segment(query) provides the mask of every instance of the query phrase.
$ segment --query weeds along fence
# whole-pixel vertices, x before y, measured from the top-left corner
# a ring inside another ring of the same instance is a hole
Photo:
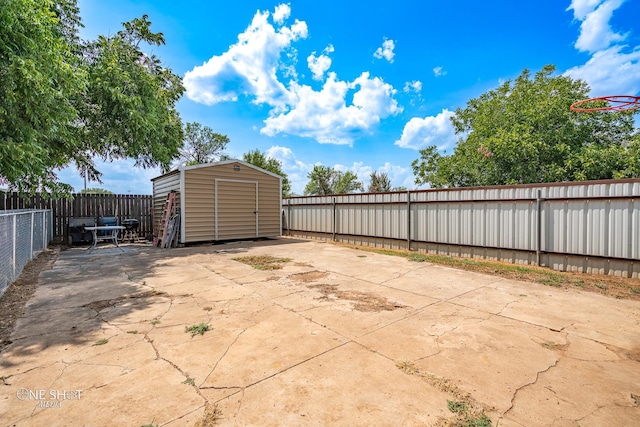
[[[394,249],[406,249],[435,254],[489,259],[513,263],[545,266],[558,270],[640,278],[640,179],[629,179],[528,185],[465,188],[323,196],[293,197],[283,201],[284,235],[325,239],[353,244]]]
[[[0,211],[0,297],[4,294],[9,285],[18,277],[27,263],[45,249],[53,238],[53,218],[52,211],[48,209],[23,209],[25,210]]]
[[[67,241],[69,218],[83,217],[88,218],[96,218],[106,216],[117,217],[121,225],[123,219],[132,218],[139,220],[139,235],[144,236],[152,233],[153,227],[152,217],[153,213],[153,203],[151,195],[109,194],[72,194],[71,199],[45,199],[39,193],[27,199],[22,198],[16,193],[8,193],[0,192],[0,211],[16,209],[51,209],[53,217],[53,235],[56,240]]]

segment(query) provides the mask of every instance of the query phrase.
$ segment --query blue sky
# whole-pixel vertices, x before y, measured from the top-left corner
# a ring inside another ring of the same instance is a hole
[[[164,33],[167,45],[150,50],[183,78],[187,91],[178,106],[183,122],[199,122],[231,138],[227,153],[237,157],[256,148],[281,161],[292,182],[293,191],[301,194],[307,181],[306,175],[317,163],[356,173],[366,186],[371,171],[387,172],[394,186],[415,187],[410,163],[419,156],[418,149],[437,144],[442,152],[451,152],[457,141],[449,119],[457,107],[465,108],[466,102],[518,75],[527,67],[533,74],[547,64],[555,64],[558,73],[588,81],[593,95],[640,95],[640,0],[542,0],[530,2],[460,0],[455,2],[404,0],[389,2],[374,1],[295,0],[285,3],[262,1],[190,1],[78,0],[85,27],[81,34],[85,38],[116,33],[124,22],[147,13],[152,23],[152,30]],[[98,164],[105,184],[89,183],[88,187],[101,187],[118,193],[151,194],[150,178],[159,175],[159,170],[133,168],[131,160]],[[59,172],[60,179],[80,190],[84,184],[72,167]]]

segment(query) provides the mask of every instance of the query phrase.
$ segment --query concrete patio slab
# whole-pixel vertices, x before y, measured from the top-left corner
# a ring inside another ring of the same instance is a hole
[[[421,379],[404,374],[389,360],[382,360],[373,352],[352,342],[343,344],[289,369],[267,381],[263,381],[244,391],[236,393],[219,402],[219,407],[223,415],[222,424],[275,426],[290,425],[337,425],[370,426],[429,425],[448,415],[446,410],[448,394],[436,389]]]
[[[440,425],[489,417],[495,426],[572,425],[635,426],[640,418],[640,303],[489,276],[319,242],[284,239],[163,250],[146,245],[100,246],[92,251],[77,248],[61,251],[52,269],[41,273],[36,292],[17,323],[9,345],[0,352],[0,425],[33,426],[196,425],[207,413],[219,425],[342,425],[347,426]],[[246,256],[268,256],[290,259],[277,270],[258,270],[233,258]],[[203,334],[186,332],[186,328],[199,325]]]

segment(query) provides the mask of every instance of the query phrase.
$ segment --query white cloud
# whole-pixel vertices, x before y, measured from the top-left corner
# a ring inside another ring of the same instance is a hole
[[[352,166],[347,166],[339,164],[334,165],[334,169],[343,172],[351,172],[355,174],[359,182],[363,183],[365,190],[371,174],[374,170],[371,166],[365,165],[364,166],[364,162],[353,162]]]
[[[414,179],[411,169],[385,162],[383,166],[376,168],[364,164],[364,162],[354,162],[350,165],[335,164],[330,166],[337,170],[345,172],[349,171],[353,172],[364,185],[367,189],[370,180],[370,176],[373,171],[383,172],[387,174],[391,182],[392,187],[399,186],[403,186],[410,189],[415,188]],[[292,190],[294,194],[303,194],[306,185],[308,181],[307,175],[313,170],[314,165],[319,164],[319,162],[313,163],[305,163],[297,159],[291,148],[280,146],[273,146],[266,151],[267,156],[279,160],[282,164],[282,169],[287,175],[292,184]]]
[[[400,186],[408,188],[406,189],[411,189],[415,188],[415,179],[413,175],[412,169],[392,164],[386,161],[385,164],[377,169],[378,172],[386,173],[389,178],[391,182],[391,187],[398,187]]]
[[[100,188],[111,191],[116,194],[152,194],[152,186],[151,179],[162,174],[160,168],[151,168],[145,169],[134,166],[135,161],[132,159],[127,159],[107,161],[97,158],[93,160],[97,169],[103,172],[102,183],[94,182],[86,182],[87,188]],[[72,185],[75,192],[81,191],[84,187],[84,181],[76,167],[71,165],[56,172],[60,181]]]
[[[379,77],[370,77],[369,72],[362,72],[359,78],[352,81],[340,81],[334,73],[327,73],[332,63],[328,54],[334,51],[333,45],[327,46],[317,58],[314,51],[306,60],[315,80],[325,79],[322,88],[318,91],[297,81],[297,74],[294,67],[297,53],[292,42],[308,37],[307,23],[297,20],[289,27],[281,24],[289,17],[290,9],[289,5],[279,5],[272,14],[258,11],[247,29],[238,36],[238,42],[221,55],[214,56],[204,64],[186,73],[184,79],[187,95],[193,101],[209,105],[226,101],[237,101],[240,96],[246,96],[256,103],[269,105],[271,109],[260,133],[270,136],[282,133],[316,139],[319,143],[347,144],[351,145],[358,134],[369,131],[383,119],[402,111],[394,97],[397,91]],[[394,42],[386,39],[381,52],[390,61],[393,57]],[[289,82],[282,82],[282,76],[290,77]]]
[[[454,113],[444,108],[442,112],[435,116],[430,116],[423,118],[415,117],[405,124],[400,140],[395,141],[395,145],[403,148],[420,149],[433,145],[437,146],[439,150],[445,150],[455,145],[456,139],[455,132],[450,120]]]
[[[281,107],[290,103],[290,94],[284,85],[278,80],[277,72],[282,54],[291,49],[292,42],[306,38],[308,34],[306,22],[297,20],[290,27],[278,25],[291,13],[288,5],[279,5],[273,15],[274,22],[278,24],[277,28],[269,23],[270,13],[258,11],[247,29],[238,36],[238,42],[230,47],[228,51],[218,56],[214,56],[202,65],[194,68],[186,73],[183,80],[187,95],[191,100],[208,105],[224,101],[236,101],[239,95],[254,96],[256,103],[264,103],[276,107]]]
[[[377,77],[371,78],[368,72],[364,72],[352,82],[339,81],[334,73],[330,72],[321,90],[316,92],[309,86],[292,83],[291,92],[297,97],[289,111],[275,113],[265,120],[265,126],[260,132],[271,137],[281,132],[315,139],[320,143],[343,144],[352,145],[355,133],[368,130],[379,123],[381,119],[399,113],[401,109],[393,98],[397,90]],[[351,105],[346,104],[347,93],[353,92]]]
[[[444,67],[439,66],[432,69],[435,77],[438,77],[443,76],[447,74],[447,71],[442,68]]]
[[[312,171],[314,164],[305,163],[297,159],[291,148],[280,146],[273,146],[266,151],[266,156],[280,161],[282,164],[282,169],[287,175],[291,183],[292,193],[301,195],[304,193],[304,189],[308,181],[307,175]]]
[[[289,5],[287,4],[281,4],[277,6],[276,7],[273,14],[273,19],[276,24],[282,24],[290,15],[291,10]]]
[[[595,10],[596,8],[603,0],[572,0],[571,4],[566,10],[574,9],[574,18],[583,21],[587,15]]]
[[[609,23],[614,11],[622,5],[625,0],[607,0],[601,3],[596,1],[579,0],[579,1],[574,0],[569,8],[574,10],[574,18],[581,21],[580,34],[576,41],[575,46],[578,50],[592,53],[609,47],[614,43],[620,42],[625,40],[627,35],[619,34],[613,31]]]
[[[628,46],[620,43],[627,39],[627,34],[620,34],[613,31],[609,22],[614,13],[626,0],[573,0],[567,10],[573,9],[575,19],[581,22],[580,33],[575,44],[576,49],[591,53],[591,57],[584,65],[576,66],[568,70],[564,74],[575,79],[581,79],[587,82],[591,89],[591,96],[598,96],[624,94],[637,94],[640,90],[640,46]]]
[[[586,64],[569,69],[564,74],[574,79],[581,79],[587,82],[590,86],[593,96],[627,94],[634,95],[640,92],[640,47],[628,53],[623,52],[623,46],[615,46],[608,49],[597,52],[592,56]]]
[[[393,62],[394,54],[395,43],[393,40],[385,38],[383,42],[381,47],[378,47],[374,53],[374,57],[378,59],[385,59],[391,63]]]
[[[276,145],[269,148],[266,152],[266,156],[269,158],[273,158],[280,161],[283,167],[287,171],[299,171],[307,173],[313,169],[313,164],[307,164],[298,160],[290,148]]]
[[[321,55],[315,57],[316,51],[312,52],[307,58],[308,66],[312,73],[315,80],[322,80],[326,71],[331,67],[332,61],[330,57],[325,54],[334,52],[334,48],[331,44],[326,47]]]
[[[411,92],[420,93],[422,89],[422,82],[415,80],[411,82],[405,82],[405,84],[403,90],[406,94],[407,93]]]

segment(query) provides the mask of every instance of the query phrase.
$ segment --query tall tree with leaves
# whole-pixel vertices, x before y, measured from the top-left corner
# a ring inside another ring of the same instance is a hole
[[[79,118],[74,104],[86,87],[86,76],[79,66],[78,49],[71,41],[77,40],[76,31],[79,19],[73,4],[39,0],[5,0],[0,8],[0,183],[27,192],[32,192],[38,189],[53,193],[70,191],[70,186],[59,183],[53,169],[66,165],[75,152],[80,151],[80,142],[75,134],[73,123]]]
[[[368,192],[387,192],[391,191],[391,185],[390,180],[387,173],[381,172],[379,173],[375,171],[370,174],[370,181],[368,189]]]
[[[589,88],[585,82],[564,76],[554,76],[555,67],[547,65],[532,78],[527,69],[513,81],[509,81],[475,99],[468,101],[466,108],[458,108],[452,120],[456,133],[461,136],[453,154],[449,156],[442,156],[434,145],[420,151],[420,157],[412,165],[417,184],[429,183],[434,187],[458,187],[484,185],[517,184],[614,178],[637,176],[640,172],[634,164],[632,152],[638,137],[633,122],[633,113],[615,113],[599,112],[588,114],[571,112],[569,107],[573,102],[588,97]]]
[[[363,190],[363,186],[354,173],[349,171],[343,172],[327,166],[319,165],[315,165],[313,169],[307,176],[309,179],[304,191],[305,195],[316,195],[345,194],[352,193]]]
[[[200,123],[192,122],[186,124],[184,128],[184,141],[182,146],[179,150],[179,160],[181,164],[188,165],[193,165],[213,162],[219,160],[222,152],[230,141],[228,136],[213,132],[213,129],[207,126],[202,126]]]
[[[92,160],[97,156],[107,160],[133,158],[138,166],[146,167],[157,166],[168,168],[170,161],[177,156],[182,140],[182,126],[175,104],[184,92],[180,77],[161,65],[157,57],[144,55],[141,45],[164,45],[164,35],[150,31],[151,23],[146,16],[123,24],[124,29],[112,37],[100,37],[94,42],[82,42],[77,35],[81,22],[76,0],[5,0],[0,9],[0,183],[24,193],[39,191],[56,196],[70,193],[71,187],[57,180],[56,170],[74,163],[82,175],[99,182],[100,174]]]
[[[256,149],[243,154],[242,159],[246,162],[278,175],[282,178],[282,197],[289,197],[291,194],[291,184],[286,173],[282,169],[282,162],[276,159],[267,156],[262,152]]]
[[[151,23],[146,15],[123,24],[124,29],[111,37],[102,36],[85,47],[83,55],[88,76],[88,88],[78,105],[82,124],[78,128],[80,138],[86,145],[85,160],[89,161],[85,166],[91,166],[90,158],[97,155],[107,160],[134,158],[137,166],[148,167],[159,166],[166,171],[182,144],[183,135],[182,124],[175,105],[184,91],[180,77],[167,68],[163,67],[156,56],[147,56],[141,49],[142,44],[157,46],[165,44],[163,33],[155,33],[150,30]],[[99,172],[90,167],[90,178],[99,179]]]

